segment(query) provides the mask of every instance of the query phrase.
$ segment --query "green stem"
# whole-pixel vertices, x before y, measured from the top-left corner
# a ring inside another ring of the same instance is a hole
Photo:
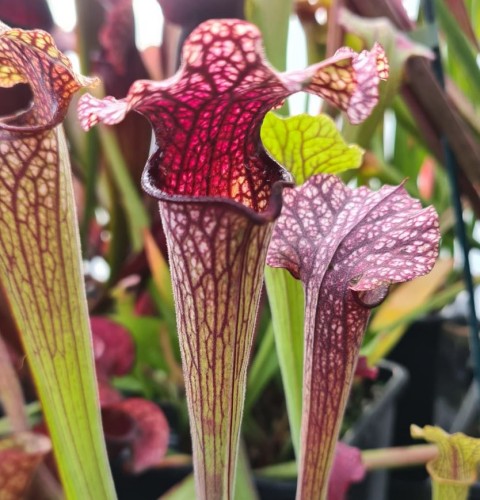
[[[246,0],[245,5],[246,19],[257,25],[261,31],[266,54],[267,58],[274,68],[280,71],[286,71],[287,55],[287,47],[290,17],[293,11],[293,0]],[[288,114],[288,102],[285,102],[283,106],[276,112],[287,117]]]
[[[272,322],[278,359],[282,375],[293,444],[296,455],[298,456],[300,441],[300,431],[302,415],[303,352],[304,299],[304,292],[301,282],[293,278],[288,271],[281,269],[275,269],[267,266],[265,270],[265,279],[272,316]]]
[[[81,241],[81,246],[86,253],[88,250],[88,239],[91,222],[94,216],[96,204],[96,189],[98,177],[98,159],[100,152],[97,130],[91,130],[86,133],[85,148],[85,152],[83,170],[85,178],[84,189],[84,208],[80,231]]]
[[[78,21],[76,26],[77,36],[77,50],[79,55],[80,65],[80,71],[86,75],[90,74],[90,57],[98,46],[98,39],[97,35],[102,18],[99,14],[99,5],[91,0],[75,0],[76,10]],[[85,137],[85,146],[83,166],[85,181],[84,189],[85,199],[83,217],[80,230],[81,241],[84,252],[88,249],[87,244],[90,224],[93,217],[96,205],[96,188],[98,176],[98,159],[100,154],[98,135],[96,130],[90,130]]]
[[[275,351],[275,338],[272,323],[269,323],[265,331],[248,373],[247,387],[244,411],[247,415],[262,393],[265,387],[277,371],[279,366],[277,357]]]
[[[285,71],[286,67],[286,61],[288,34],[290,17],[293,9],[293,0],[247,0],[245,10],[247,19],[258,26],[262,33],[266,55],[271,64],[279,71]]]

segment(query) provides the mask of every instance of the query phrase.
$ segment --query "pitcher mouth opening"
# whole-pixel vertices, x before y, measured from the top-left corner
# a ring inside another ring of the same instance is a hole
[[[278,179],[273,181],[269,186],[269,192],[266,205],[261,210],[257,210],[233,198],[225,196],[200,196],[166,192],[159,187],[157,181],[158,177],[157,172],[159,167],[156,163],[149,160],[143,172],[141,182],[142,186],[146,193],[161,202],[183,204],[197,204],[223,207],[227,207],[232,210],[240,212],[250,219],[256,224],[262,224],[270,222],[276,219],[280,214],[282,206],[282,193],[284,188],[294,186],[293,177],[288,171],[279,166],[279,174]]]
[[[15,124],[15,121],[24,114],[30,111],[34,105],[33,96],[33,92],[30,85],[27,83],[19,83],[11,87],[0,87],[0,123],[5,124]]]

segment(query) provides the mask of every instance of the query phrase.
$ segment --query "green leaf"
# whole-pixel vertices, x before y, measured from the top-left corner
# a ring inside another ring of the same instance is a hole
[[[246,396],[244,410],[247,414],[261,394],[267,384],[278,371],[279,365],[277,356],[275,350],[275,342],[272,324],[270,322],[261,340],[259,346],[251,364],[248,374]]]
[[[292,277],[288,271],[281,269],[275,269],[267,266],[265,270],[265,279],[272,317],[276,348],[282,376],[293,445],[296,453],[298,453],[300,442],[300,431],[302,415],[303,348],[304,300],[304,292],[301,282]]]
[[[454,66],[462,68],[464,74],[459,74],[457,79],[459,83],[477,103],[480,99],[480,71],[477,61],[477,52],[474,46],[470,42],[449,9],[442,0],[436,0],[435,5],[437,9],[438,17],[444,35],[448,44],[448,56]]]
[[[134,251],[140,251],[143,246],[143,231],[150,226],[149,216],[135,187],[124,158],[120,150],[117,140],[113,131],[103,126],[99,128],[99,135],[101,144],[106,157],[108,167],[112,173],[112,178],[116,183],[120,197],[120,201],[125,210],[132,246]]]
[[[124,326],[131,333],[135,343],[136,357],[136,365],[143,365],[158,369],[167,370],[167,365],[161,351],[159,339],[159,332],[164,323],[156,317],[139,316],[124,314],[120,314],[111,316],[112,320]]]
[[[188,475],[188,476],[162,496],[162,500],[192,500],[195,496],[195,483],[193,474]]]
[[[176,320],[173,293],[170,271],[167,261],[162,254],[149,230],[144,230],[144,243],[146,256],[153,280],[149,282],[148,288],[151,297],[157,309],[167,324],[170,341],[170,348],[179,359],[180,355],[179,345],[176,327]]]
[[[288,36],[289,22],[293,9],[293,0],[246,0],[245,5],[246,18],[258,26],[262,32],[266,54],[268,59],[277,70],[284,71],[286,67],[287,40]]]
[[[145,229],[144,234],[144,241],[146,256],[152,275],[154,281],[160,296],[162,300],[170,310],[174,312],[174,305],[173,292],[170,273],[167,261],[163,256],[151,233],[148,229]]]
[[[274,68],[281,71],[285,71],[287,62],[287,46],[290,18],[293,12],[293,0],[245,0],[245,11],[246,19],[258,26],[262,34],[266,56]],[[288,101],[277,111],[281,114],[288,115]]]
[[[314,174],[327,173],[336,174],[346,170],[360,167],[364,150],[355,145],[348,145],[343,139],[331,118],[326,115],[311,116],[304,114],[283,119],[270,112],[265,117],[261,131],[261,139],[268,152],[281,164],[291,171],[295,178],[297,184],[301,184]]]
[[[297,478],[298,470],[296,461],[292,461],[288,462],[285,462],[264,467],[260,469],[256,469],[255,472],[258,476],[263,477],[275,479],[286,480],[291,480]]]

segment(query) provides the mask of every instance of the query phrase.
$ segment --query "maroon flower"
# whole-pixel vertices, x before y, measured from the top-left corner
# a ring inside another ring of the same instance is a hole
[[[267,155],[260,142],[260,126],[265,113],[293,93],[302,90],[320,95],[345,111],[352,122],[357,123],[367,116],[377,101],[379,80],[388,73],[383,51],[379,46],[358,55],[349,49],[341,49],[330,59],[301,71],[279,74],[264,61],[259,32],[254,26],[240,20],[219,20],[205,22],[191,34],[184,45],[182,66],[176,75],[163,82],[139,81],[133,84],[124,100],[109,98],[100,101],[88,95],[82,98],[78,109],[82,124],[87,129],[100,121],[110,124],[118,123],[132,109],[144,114],[151,122],[155,132],[157,149],[150,159],[143,176],[143,185],[146,191],[157,198],[168,244],[193,441],[197,493],[202,499],[231,498],[247,368],[251,346],[267,248],[275,219],[281,211],[281,189],[291,176]]]
[[[353,190],[348,188],[335,176],[319,175],[311,178],[301,187],[285,190],[283,210],[274,231],[267,262],[271,266],[285,268],[304,283],[305,295],[305,361],[304,370],[302,432],[301,436],[298,498],[305,499],[318,498],[325,494],[338,432],[357,362],[359,349],[371,309],[384,299],[391,283],[406,281],[429,272],[437,257],[439,236],[438,217],[432,206],[423,210],[419,202],[410,198],[403,188],[387,186],[375,193],[364,187]]]

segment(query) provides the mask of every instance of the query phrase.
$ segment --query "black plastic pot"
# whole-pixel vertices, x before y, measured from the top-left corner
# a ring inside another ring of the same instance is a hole
[[[180,482],[192,472],[192,466],[175,467],[151,469],[141,474],[135,475],[125,473],[122,469],[112,466],[112,471],[118,500],[156,500]]]
[[[117,494],[118,500],[156,500],[162,495],[166,493],[194,471],[191,465],[154,468],[148,470],[140,474],[132,474],[126,471],[124,465],[125,459],[128,454],[128,450],[124,450],[126,453],[117,456],[114,460],[110,459],[110,463],[115,487]],[[169,449],[178,449],[179,443],[178,425],[179,419],[179,414],[177,408],[173,405],[169,403],[157,403],[165,414],[171,430],[169,438]]]
[[[402,366],[390,361],[383,360],[379,365],[379,381],[385,383],[384,391],[381,397],[365,410],[359,420],[343,437],[343,441],[350,445],[363,449],[372,449],[390,447],[393,441],[393,433],[398,400],[409,379],[408,371]],[[352,485],[348,496],[349,500],[387,500],[389,472],[385,470],[379,470],[368,473],[363,482]]]
[[[381,448],[391,446],[393,435],[393,428],[397,403],[399,397],[408,380],[408,373],[402,366],[390,361],[382,361],[379,365],[379,374],[378,379],[384,386],[380,396],[364,409],[361,416],[345,435],[343,441],[350,445],[365,449]],[[376,471],[367,474],[366,478],[360,483],[352,486],[348,494],[348,500],[387,500],[388,482],[388,471]],[[261,478],[256,478],[256,484],[259,494],[260,500],[295,500],[296,481],[284,481]]]
[[[297,482],[292,480],[285,480],[256,477],[254,481],[260,500],[295,500]]]
[[[480,483],[478,482],[474,484],[470,489],[468,500],[480,500]]]

